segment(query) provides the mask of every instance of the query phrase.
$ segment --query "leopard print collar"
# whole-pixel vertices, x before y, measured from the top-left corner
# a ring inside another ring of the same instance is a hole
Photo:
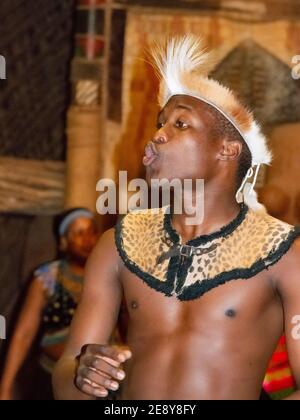
[[[134,211],[119,220],[115,230],[116,245],[119,253],[126,267],[151,287],[168,296],[174,296],[183,301],[199,298],[207,292],[232,280],[241,279],[248,279],[275,263],[286,253],[294,241],[300,234],[300,229],[282,222],[264,213],[256,213],[243,204],[239,214],[232,222],[213,234],[201,236],[184,244],[181,243],[181,238],[172,226],[172,218],[168,207],[163,208],[154,213],[150,210]]]

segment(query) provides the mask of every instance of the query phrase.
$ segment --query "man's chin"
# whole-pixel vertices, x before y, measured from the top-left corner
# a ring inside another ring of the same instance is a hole
[[[178,178],[169,174],[157,173],[150,174],[152,175],[147,174],[146,180],[150,187],[151,183],[158,183],[162,184],[162,183],[166,182],[170,183],[175,180],[178,180]]]
[[[146,179],[149,184],[152,182],[150,181],[161,181],[165,179],[169,179],[169,177],[167,173],[166,175],[163,171],[149,167],[146,172]]]

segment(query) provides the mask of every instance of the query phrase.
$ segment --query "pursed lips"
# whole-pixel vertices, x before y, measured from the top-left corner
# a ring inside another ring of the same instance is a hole
[[[153,142],[149,142],[146,147],[145,150],[145,154],[143,158],[143,164],[147,167],[153,164],[154,161],[159,157],[159,153],[154,143]]]

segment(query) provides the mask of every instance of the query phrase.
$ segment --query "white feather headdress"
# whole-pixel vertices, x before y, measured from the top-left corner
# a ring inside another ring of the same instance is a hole
[[[160,78],[159,104],[163,108],[174,95],[186,95],[194,97],[214,107],[228,119],[238,131],[248,146],[252,157],[252,166],[257,166],[255,182],[260,164],[270,164],[272,158],[272,154],[268,148],[266,139],[250,111],[237,99],[232,91],[215,80],[209,78],[208,76],[212,69],[216,66],[217,62],[206,48],[202,39],[192,35],[181,37],[175,37],[153,46],[151,50],[152,60]],[[237,194],[238,201],[241,201],[238,197],[243,194],[244,201],[249,203],[250,207],[261,210],[264,206],[252,204],[256,201],[255,196],[254,186],[245,188],[247,179],[254,173],[250,170]]]

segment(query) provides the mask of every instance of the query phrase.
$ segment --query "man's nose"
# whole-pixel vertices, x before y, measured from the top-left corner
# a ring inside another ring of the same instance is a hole
[[[166,133],[161,128],[155,135],[153,139],[153,143],[158,144],[164,144],[168,142],[168,138]]]

